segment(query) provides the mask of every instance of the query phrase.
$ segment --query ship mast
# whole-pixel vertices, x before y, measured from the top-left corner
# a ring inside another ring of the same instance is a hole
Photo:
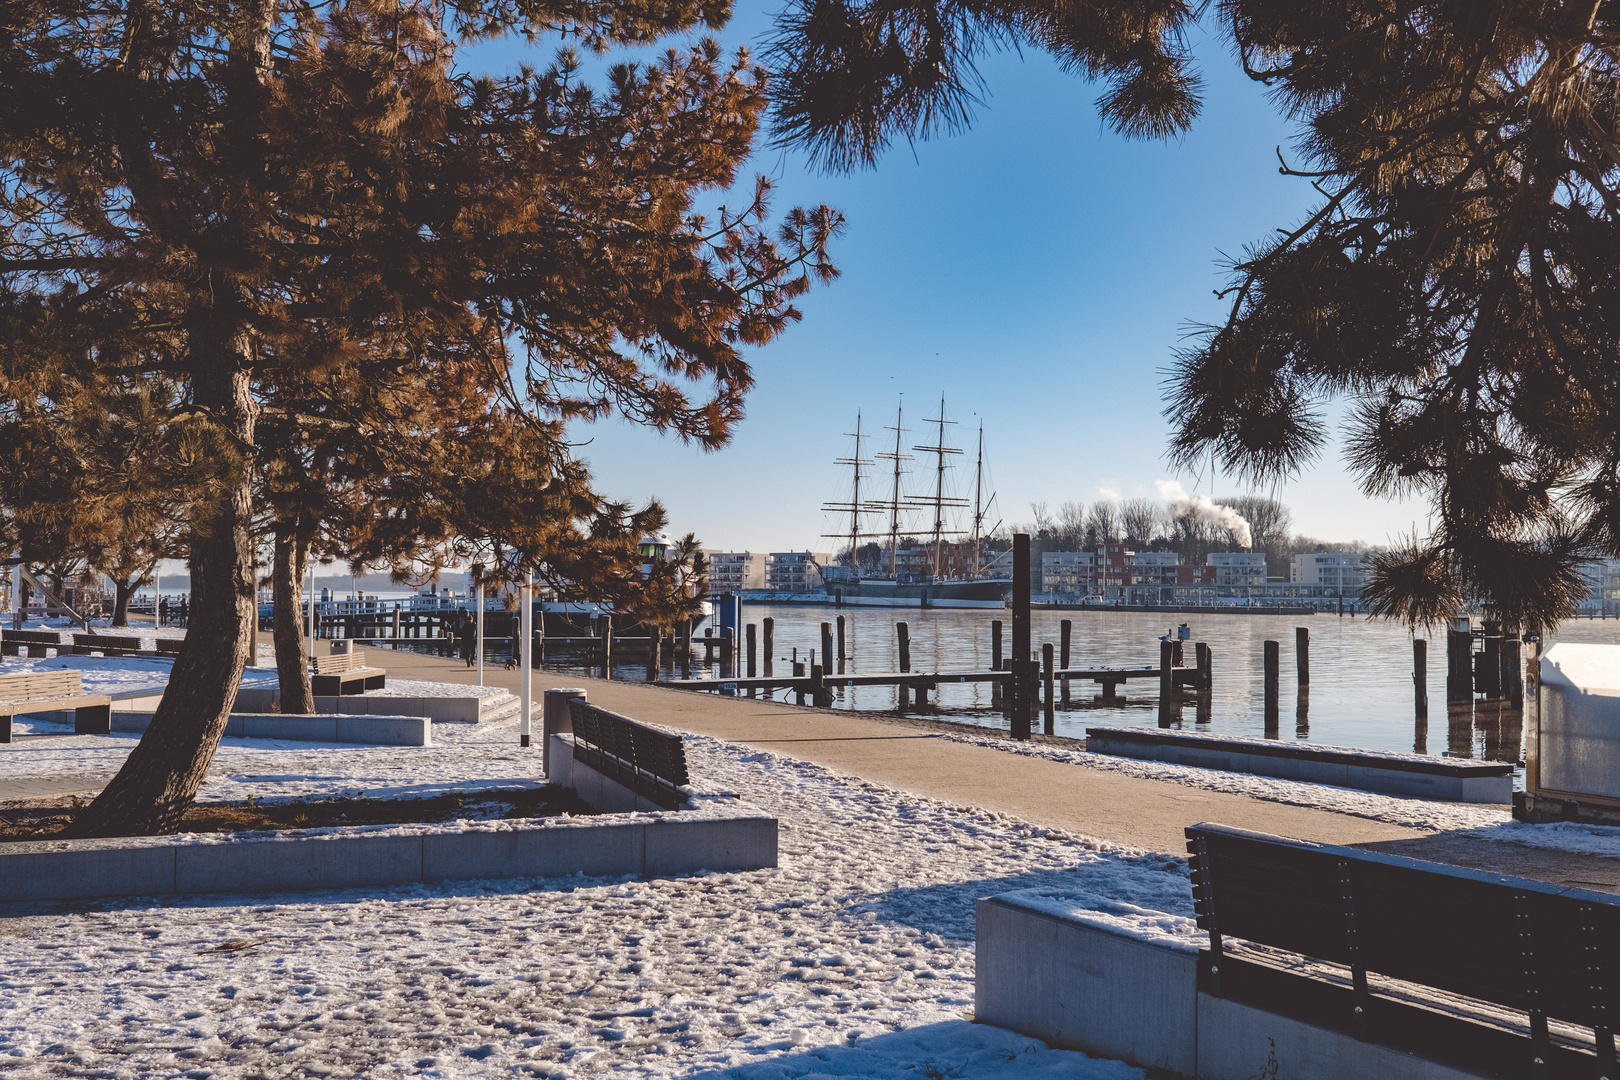
[[[944,482],[946,466],[946,455],[963,453],[960,449],[945,445],[944,428],[947,423],[955,424],[945,418],[945,402],[941,398],[939,418],[930,418],[927,423],[939,425],[937,444],[932,446],[913,446],[914,450],[936,454],[936,494],[929,498],[913,498],[913,505],[932,506],[934,513],[933,538],[934,553],[933,564],[933,575],[937,580],[940,576],[944,535],[960,535],[959,532],[947,532],[944,515],[947,507],[966,507],[966,500],[946,497],[944,493]]]
[[[890,532],[891,564],[891,575],[897,577],[898,544],[900,529],[900,516],[904,501],[901,494],[902,462],[912,458],[901,451],[901,435],[907,430],[903,426],[903,400],[897,408],[897,425],[887,429],[895,431],[895,448],[893,452],[878,453],[877,458],[893,461],[893,482],[892,497],[888,504],[891,518]]]
[[[983,425],[981,420],[979,427],[975,488],[972,542],[973,546],[972,563],[972,575],[976,579],[980,571],[981,531],[983,512],[981,504],[983,468]]]
[[[836,459],[834,464],[851,466],[853,471],[853,488],[851,501],[847,503],[830,502],[823,505],[823,510],[834,512],[849,511],[851,519],[848,536],[850,545],[850,565],[852,569],[859,569],[858,552],[859,538],[870,535],[860,531],[860,515],[879,512],[882,506],[874,507],[861,501],[862,468],[873,464],[872,460],[861,458],[861,442],[864,437],[861,414],[858,413],[855,433],[846,433],[856,440],[853,457]],[[823,534],[831,538],[840,538],[842,534]]]

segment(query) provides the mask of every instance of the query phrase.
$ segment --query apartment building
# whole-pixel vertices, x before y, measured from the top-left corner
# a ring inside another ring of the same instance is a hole
[[[1290,578],[1291,583],[1318,585],[1347,596],[1359,595],[1370,572],[1370,561],[1366,555],[1353,552],[1338,551],[1295,554],[1292,560]]]
[[[1041,575],[1040,592],[1047,593],[1084,595],[1093,591],[1096,579],[1095,572],[1097,556],[1090,552],[1049,552],[1041,554]]]
[[[1240,587],[1265,586],[1268,571],[1265,553],[1243,551],[1238,552],[1213,552],[1206,557],[1206,565],[1214,569],[1214,583],[1219,586]]]
[[[765,565],[765,587],[772,590],[787,592],[809,592],[821,589],[824,583],[820,567],[832,564],[830,553],[804,551],[800,552],[779,552],[769,553]]]
[[[711,595],[721,595],[748,590],[760,590],[766,588],[767,557],[765,553],[705,550],[705,555],[708,565],[708,587]]]

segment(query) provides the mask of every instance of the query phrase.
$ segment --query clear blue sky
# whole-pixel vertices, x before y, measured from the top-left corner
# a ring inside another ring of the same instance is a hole
[[[1292,128],[1241,73],[1220,41],[1198,29],[1192,42],[1205,80],[1205,112],[1187,137],[1170,143],[1124,141],[1101,126],[1093,106],[1099,88],[1062,72],[1041,53],[992,55],[981,66],[990,92],[971,131],[892,150],[873,171],[834,176],[813,171],[802,156],[762,148],[751,165],[778,180],[778,208],[827,202],[846,214],[847,231],[834,250],[843,277],[800,302],[805,319],[752,357],[757,379],[745,420],[728,448],[709,454],[616,420],[578,428],[601,491],[619,498],[663,500],[675,533],[695,532],[708,546],[752,550],[828,549],[818,534],[848,527],[818,509],[824,501],[847,498],[848,471],[831,463],[848,452],[857,410],[869,429],[890,423],[903,393],[909,419],[935,415],[942,394],[965,447],[981,419],[1003,519],[1027,522],[1032,502],[1096,501],[1107,491],[1152,497],[1154,479],[1178,478],[1187,489],[1220,496],[1240,490],[1221,478],[1171,474],[1164,457],[1169,424],[1161,414],[1164,371],[1191,324],[1221,319],[1222,252],[1235,254],[1270,230],[1297,222],[1315,195],[1303,181],[1278,175],[1276,147],[1288,152]],[[1293,509],[1296,529],[1319,538],[1382,543],[1426,524],[1426,505],[1367,500],[1344,472],[1336,445],[1309,472],[1273,492]],[[548,63],[554,49],[499,42],[463,52],[462,63],[474,69]],[[768,29],[771,7],[743,6],[721,38],[731,45],[754,42]],[[963,468],[953,482],[971,494],[971,473]]]

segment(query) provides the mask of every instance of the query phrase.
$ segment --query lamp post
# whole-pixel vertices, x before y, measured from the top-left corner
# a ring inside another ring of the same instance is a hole
[[[519,651],[521,672],[519,678],[520,714],[520,745],[527,748],[531,743],[531,710],[532,636],[532,573],[526,570],[523,574],[523,582],[519,590],[521,643]]]

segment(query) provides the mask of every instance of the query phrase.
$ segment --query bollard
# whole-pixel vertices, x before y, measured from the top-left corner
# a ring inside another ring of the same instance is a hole
[[[756,677],[757,645],[756,625],[750,622],[745,628],[746,670],[747,677],[751,679]],[[752,698],[756,696],[756,688],[750,687],[747,695]]]
[[[1012,713],[1011,734],[1014,739],[1027,741],[1031,732],[1032,709],[1036,678],[1031,659],[1031,624],[1030,535],[1018,532],[1013,538],[1012,639],[1011,645],[1012,675],[1010,681]]]
[[[1305,627],[1296,627],[1296,636],[1297,685],[1301,688],[1307,688],[1310,683],[1309,658],[1309,629]]]
[[[727,679],[735,678],[735,655],[734,628],[730,626],[722,627],[720,644],[721,658],[721,677]]]
[[[1196,689],[1200,691],[1211,691],[1213,686],[1212,669],[1212,649],[1206,642],[1197,642],[1195,647],[1197,678]]]
[[[649,628],[648,648],[646,668],[646,682],[657,682],[661,665],[661,655],[662,633],[658,629]]]
[[[821,654],[823,667],[830,671],[833,655],[833,642],[832,625],[828,622],[821,622]]]
[[[1473,682],[1472,637],[1469,620],[1465,615],[1456,619],[1447,633],[1447,684],[1446,691],[1448,704],[1452,703],[1471,702],[1473,694]]]
[[[685,680],[691,678],[691,668],[693,628],[691,620],[685,620],[681,625],[681,634],[678,647],[680,652],[682,676]]]
[[[1044,735],[1055,735],[1055,657],[1054,646],[1049,642],[1042,645],[1042,659],[1044,679]]]
[[[601,619],[601,636],[602,640],[601,651],[602,678],[609,681],[612,677],[611,670],[613,633],[611,616],[603,615]]]
[[[1504,637],[1501,647],[1501,668],[1500,681],[1503,697],[1510,709],[1517,710],[1523,708],[1524,692],[1521,661],[1522,657],[1520,637],[1515,633],[1510,633]]]
[[[762,620],[762,638],[763,676],[770,677],[773,673],[774,635],[774,618],[765,616]]]
[[[1280,669],[1280,646],[1276,640],[1265,640],[1263,644],[1264,698],[1266,737],[1275,739],[1278,724]]]
[[[1419,718],[1426,718],[1428,714],[1427,685],[1426,639],[1414,639],[1413,644],[1413,672],[1415,707],[1415,715]],[[1415,752],[1423,753],[1427,751],[1419,750]]]
[[[1060,621],[1060,653],[1058,665],[1061,670],[1069,670],[1071,657],[1072,625],[1072,620],[1065,619]],[[1065,709],[1069,706],[1070,698],[1070,679],[1063,679],[1061,687],[1062,702]]]
[[[1001,620],[992,620],[991,625],[992,662],[991,669],[996,671],[1003,670],[1003,625]],[[992,691],[991,708],[1002,708],[1003,690],[1003,680],[996,680],[991,683]]]
[[[837,645],[837,661],[841,664],[847,659],[846,642],[846,617],[840,614],[836,619]],[[842,667],[839,672],[842,673]]]
[[[801,706],[805,705],[805,690],[803,682],[795,682],[794,689],[796,704]],[[791,669],[793,677],[797,680],[802,679],[805,675],[805,665],[801,662],[793,661]]]
[[[809,669],[809,677],[811,700],[812,704],[818,707],[826,707],[831,704],[830,697],[824,686],[824,665],[812,662]]]

